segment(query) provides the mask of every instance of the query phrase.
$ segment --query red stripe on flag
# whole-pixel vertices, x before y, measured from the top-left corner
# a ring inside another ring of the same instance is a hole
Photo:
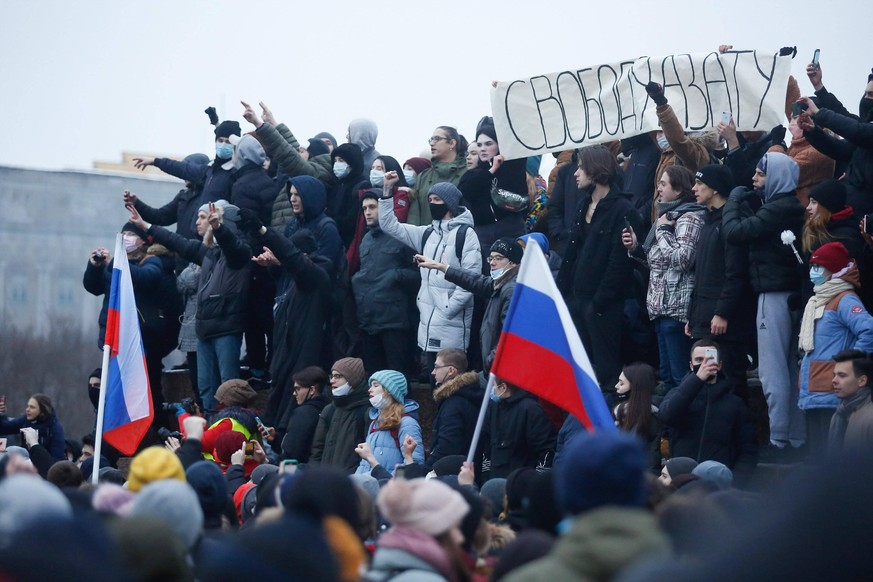
[[[104,345],[110,345],[111,356],[116,356],[118,353],[119,335],[120,315],[118,311],[114,309],[108,309],[105,333]]]
[[[586,410],[577,386],[577,381],[571,364],[553,352],[511,333],[503,333],[500,339],[491,371],[495,376],[545,399],[575,415],[587,430],[594,431],[594,425]],[[502,357],[504,350],[508,357]]]

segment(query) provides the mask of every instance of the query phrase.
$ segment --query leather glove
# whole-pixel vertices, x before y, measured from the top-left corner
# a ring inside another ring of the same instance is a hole
[[[217,115],[216,109],[212,106],[205,108],[204,112],[208,115],[211,125],[217,126],[219,122],[219,119]]]
[[[652,100],[659,106],[667,104],[667,100],[664,94],[663,86],[659,84],[652,81],[647,84],[645,88],[647,93]]]
[[[239,220],[238,224],[240,229],[244,232],[252,234],[258,234],[263,225],[256,212],[247,208],[242,208],[239,212]]]
[[[783,142],[785,137],[786,132],[786,128],[782,125],[778,125],[772,129],[769,136],[772,144],[777,145]]]

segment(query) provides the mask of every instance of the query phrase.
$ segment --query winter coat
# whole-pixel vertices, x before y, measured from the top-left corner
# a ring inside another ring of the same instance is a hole
[[[574,150],[564,150],[557,155],[555,165],[549,173],[547,183],[547,199],[551,200],[551,197],[554,191],[560,169],[573,161],[574,157]]]
[[[285,435],[281,442],[282,459],[294,459],[301,463],[308,462],[316,429],[319,421],[320,414],[330,401],[328,397],[321,395],[305,401],[295,408],[285,427]]]
[[[804,410],[823,408],[836,408],[839,402],[832,385],[834,366],[833,356],[842,350],[855,349],[861,350],[867,353],[873,351],[873,319],[864,307],[857,295],[852,292],[845,292],[832,299],[825,308],[823,316],[815,322],[814,351],[804,354],[800,369],[800,391],[798,406]]]
[[[331,314],[332,268],[329,260],[317,254],[306,256],[289,240],[281,236],[272,229],[268,229],[258,243],[271,249],[280,263],[285,283],[276,299],[273,311],[274,315],[271,372],[273,383],[265,416],[278,427],[284,427],[288,422],[287,416],[293,409],[295,402],[291,388],[293,384],[292,378],[295,373],[309,366],[325,366],[329,355],[327,329]]]
[[[479,445],[482,450],[486,468],[482,469],[481,482],[494,478],[507,477],[512,471],[521,467],[532,467],[541,471],[551,467],[556,447],[556,436],[554,427],[534,395],[520,389],[509,397],[489,404]]]
[[[341,179],[328,191],[326,211],[328,215],[335,220],[342,244],[348,249],[353,238],[357,217],[361,212],[358,196],[359,190],[369,188],[368,174],[370,166],[365,167],[360,148],[350,143],[339,145],[331,154],[332,165],[339,156],[349,165],[349,172],[347,176]]]
[[[346,258],[348,262],[350,276],[355,275],[360,268],[360,250],[362,241],[368,229],[362,211],[358,215],[353,239],[346,252]],[[411,192],[409,188],[395,186],[392,191],[394,204],[394,209],[395,215],[401,223],[406,223],[408,217]],[[381,198],[382,194],[382,188],[370,188],[358,192],[359,202],[359,206],[362,206],[363,196],[368,192],[375,191]]]
[[[288,127],[284,123],[274,127],[266,122],[256,129],[257,136],[264,146],[266,152],[272,163],[277,164],[287,178],[303,175],[307,175],[317,178],[324,184],[327,190],[338,182],[333,173],[329,154],[320,154],[305,161],[299,152],[300,144]]]
[[[630,201],[630,195],[612,189],[597,205],[590,223],[585,223],[585,216],[592,199],[590,193],[586,193],[579,207],[578,218],[559,276],[559,285],[565,294],[593,300],[595,309],[599,310],[615,302],[623,302],[633,285],[633,263],[621,241],[621,233],[629,223],[635,232],[640,232],[640,218]]]
[[[196,321],[197,301],[197,292],[199,288],[200,274],[200,267],[195,264],[190,264],[177,276],[176,284],[184,305],[178,339],[178,350],[185,352],[196,352],[197,348]]]
[[[435,462],[444,457],[452,455],[467,455],[471,446],[473,434],[484,395],[480,382],[479,374],[471,371],[463,373],[448,380],[436,388],[433,395],[437,408],[433,423],[431,443],[425,466],[429,471]]]
[[[288,221],[284,230],[285,237],[289,239],[295,232],[305,229],[310,231],[316,239],[317,253],[331,261],[335,272],[339,272],[344,261],[343,252],[343,244],[340,238],[337,224],[325,211],[327,202],[324,191],[316,187],[302,187],[297,189],[301,200],[302,216],[293,215]]]
[[[177,337],[180,324],[178,320],[183,308],[180,296],[176,288],[174,271],[176,263],[166,247],[160,244],[154,244],[149,247],[145,256],[137,262],[129,262],[129,268],[143,335],[143,341],[149,343],[163,336],[171,338]],[[103,295],[103,303],[98,319],[99,332],[98,343],[102,349],[105,333],[114,260],[107,264],[95,266],[89,260],[82,282],[86,291],[96,296]],[[184,240],[180,235],[174,235]]]
[[[421,431],[417,412],[419,405],[414,401],[407,399],[404,403],[404,413],[399,428],[390,430],[380,428],[378,424],[379,410],[371,406],[369,411],[370,423],[366,440],[379,464],[391,473],[398,464],[404,464],[402,445],[407,436],[411,436],[418,444],[422,442]],[[413,461],[418,464],[424,464],[424,450],[422,446],[418,446],[413,453]],[[355,473],[359,474],[371,472],[371,465],[362,458]]]
[[[202,185],[195,184],[190,188],[181,189],[170,202],[159,208],[155,209],[138,199],[134,206],[145,222],[162,226],[176,225],[176,233],[190,239],[199,239],[195,224],[200,205],[200,198],[202,191]]]
[[[718,146],[717,137],[710,132],[700,136],[687,136],[683,127],[669,103],[657,106],[656,111],[661,128],[669,144],[668,148],[661,152],[661,158],[654,176],[654,182],[655,192],[657,188],[657,183],[667,167],[675,165],[685,166],[693,175],[700,167],[711,163],[710,152]]]
[[[505,161],[493,175],[488,164],[480,162],[479,166],[466,172],[459,181],[458,186],[464,197],[465,204],[472,214],[475,226],[478,227],[504,220],[521,220],[521,215],[493,206],[491,199],[491,191],[495,179],[499,188],[518,194],[527,195],[526,168],[526,158]]]
[[[722,207],[707,211],[698,239],[695,265],[695,284],[692,292],[689,321],[693,338],[709,337],[711,333],[711,321],[715,314],[729,321],[726,334],[720,337],[734,341],[742,337],[744,331],[739,324],[746,314],[743,308],[751,292],[748,281],[748,254],[745,246],[728,244],[722,231]]]
[[[419,286],[421,277],[412,260],[413,251],[398,240],[382,232],[379,225],[372,226],[362,240],[360,250],[361,264],[351,281],[355,297],[358,322],[361,329],[371,335],[385,331],[409,329],[410,323],[408,303],[411,295]]]
[[[809,193],[813,186],[834,176],[835,166],[834,160],[820,152],[803,136],[793,139],[786,153],[791,158],[798,164],[800,171],[796,192],[798,198],[802,206],[807,207],[809,200]]]
[[[652,207],[655,202],[655,185],[661,177],[655,176],[661,157],[661,150],[648,134],[640,134],[621,141],[623,153],[630,157],[626,167],[622,184],[624,190],[631,194],[634,206],[643,219],[643,223],[650,223]]]
[[[547,204],[548,212],[546,219],[551,246],[559,255],[564,256],[572,234],[573,228],[578,217],[578,208],[584,195],[583,191],[577,188],[575,176],[577,165],[568,163],[558,171],[554,188]]]
[[[416,176],[415,195],[411,202],[408,219],[408,224],[416,226],[426,226],[431,224],[431,214],[429,209],[428,196],[430,188],[437,183],[448,182],[458,187],[461,178],[467,171],[466,166],[465,155],[461,154],[452,162],[440,162],[432,159],[432,167],[426,169]]]
[[[231,192],[230,202],[241,209],[245,208],[256,212],[262,224],[269,224],[272,218],[272,209],[276,194],[276,186],[274,182],[262,167],[251,162],[246,162],[236,173]]]
[[[204,204],[210,201],[225,200],[230,200],[233,180],[232,171],[233,163],[229,160],[219,165],[214,160],[205,165],[191,162],[177,161],[165,158],[155,158],[154,165],[164,172],[199,186],[199,197],[192,198],[189,202],[195,213],[192,217],[190,225],[192,232],[196,233],[196,211]],[[161,224],[156,222],[152,224]]]
[[[251,275],[251,248],[235,234],[235,225],[228,222],[212,232],[217,243],[210,247],[199,241],[186,239],[161,227],[152,225],[149,231],[156,241],[175,251],[185,259],[201,266],[200,286],[197,292],[196,331],[198,338],[204,340],[226,335],[242,333],[246,325],[248,292]]]
[[[703,224],[703,212],[689,210],[681,214],[674,227],[656,228],[655,239],[647,254],[647,262],[650,273],[646,304],[650,318],[668,317],[687,323],[695,280],[694,269],[698,242]],[[676,212],[683,211],[681,205]]]
[[[804,260],[801,293],[803,306],[813,294],[813,285],[807,276],[809,264],[809,258],[823,245],[832,242],[841,242],[846,248],[850,257],[854,260],[860,271],[864,273],[869,260],[868,250],[861,236],[857,221],[850,209],[846,208],[838,213],[832,214],[830,219],[825,226],[829,235],[813,245],[809,253],[803,253]],[[862,284],[867,283],[862,277]]]
[[[759,293],[800,290],[801,282],[797,266],[797,260],[790,246],[782,243],[781,233],[786,230],[792,231],[799,242],[804,221],[805,211],[798,201],[794,191],[775,194],[752,215],[745,204],[731,199],[724,205],[723,222],[724,235],[729,243],[748,245],[750,281],[755,292]]]
[[[868,400],[848,417],[848,425],[843,440],[841,450],[855,450],[868,451],[873,443],[873,401]],[[832,418],[829,436],[829,440],[834,441],[834,435],[835,423],[839,421],[834,417]]]
[[[480,272],[482,263],[479,242],[473,229],[472,214],[461,206],[461,213],[447,221],[433,221],[430,227],[399,223],[393,212],[393,202],[389,199],[379,200],[379,224],[383,231],[419,253],[439,262],[473,272]],[[449,347],[467,349],[472,321],[473,300],[471,293],[446,280],[444,273],[434,269],[421,269],[421,287],[416,300],[420,315],[418,334],[418,346],[426,352],[436,352]],[[456,236],[462,224],[467,226],[460,262],[456,252]],[[428,227],[433,229],[423,247],[422,242]]]
[[[735,185],[747,188],[751,188],[753,184],[752,179],[754,175],[759,161],[774,145],[769,133],[763,135],[754,142],[747,142],[741,132],[737,132],[737,139],[742,145],[737,149],[730,151],[724,160],[724,165],[732,170]],[[785,152],[780,145],[772,151]]]
[[[529,563],[511,572],[504,578],[505,582],[571,582],[604,581],[617,579],[620,572],[643,560],[667,559],[671,557],[671,542],[658,525],[652,512],[642,508],[610,506],[596,508],[572,518],[572,528],[557,540],[552,550],[547,556]]]
[[[483,370],[487,372],[494,358],[508,308],[513,294],[518,271],[517,266],[498,281],[494,281],[491,277],[457,268],[449,267],[444,274],[447,281],[454,283],[480,297],[488,298],[480,329],[480,341],[483,360]]]
[[[448,577],[451,570],[451,564],[445,550],[433,537],[419,530],[397,527],[393,527],[381,536],[369,570],[366,576],[367,581],[414,582],[447,582],[453,579]]]
[[[660,405],[658,418],[671,429],[670,446],[671,457],[690,457],[699,462],[710,460],[721,462],[734,471],[749,473],[757,464],[757,449],[754,431],[746,405],[741,398],[731,393],[731,382],[720,373],[715,383],[706,383],[693,373],[689,373],[678,386],[668,391]]]
[[[54,461],[61,461],[66,460],[65,446],[66,448],[64,429],[56,415],[44,421],[28,421],[25,415],[14,418],[0,417],[0,434],[6,435],[13,434],[20,434],[20,430],[24,428],[32,428],[38,431],[38,444],[44,447],[49,453]],[[22,436],[22,444],[25,438]]]
[[[847,162],[844,182],[847,192],[847,204],[853,208],[857,217],[873,212],[873,124],[853,119],[826,108],[820,108],[813,118],[816,127],[810,131],[805,131],[804,135],[817,150],[838,162]],[[845,139],[840,140],[825,133],[823,129],[828,129]]]
[[[336,466],[350,474],[355,472],[362,458],[355,452],[355,447],[366,439],[369,422],[369,396],[366,382],[362,382],[345,396],[332,396],[332,402],[323,409],[320,415],[313,442],[309,463]]]

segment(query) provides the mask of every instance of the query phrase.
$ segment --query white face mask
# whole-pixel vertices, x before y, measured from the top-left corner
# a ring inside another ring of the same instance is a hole
[[[339,179],[346,177],[349,173],[349,165],[344,162],[335,162],[333,166],[333,171],[335,175]]]
[[[383,186],[385,173],[384,171],[374,169],[370,171],[370,181],[372,186],[377,187]]]
[[[338,397],[344,396],[350,393],[352,387],[348,384],[350,383],[346,383],[341,386],[332,389],[332,395]]]
[[[135,251],[139,248],[140,244],[138,237],[133,236],[123,235],[123,244],[125,251],[129,253]]]
[[[370,404],[375,408],[380,409],[384,408],[388,403],[383,394],[379,394],[369,399]]]
[[[408,169],[403,169],[403,173],[407,183],[411,187],[415,185],[415,174],[414,170]]]
[[[506,271],[506,267],[501,267],[503,268],[495,269],[491,270],[490,273],[492,280],[496,280],[500,278],[505,272]]]
[[[657,138],[657,142],[659,147],[662,151],[668,149],[669,145],[668,141],[665,135],[662,135]]]

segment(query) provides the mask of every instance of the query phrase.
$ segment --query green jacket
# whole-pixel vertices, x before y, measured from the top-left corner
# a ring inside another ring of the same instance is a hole
[[[645,509],[611,506],[594,510],[574,518],[571,530],[559,539],[548,556],[525,565],[504,578],[505,582],[564,582],[611,581],[619,573],[642,558],[668,556],[670,552],[670,543],[666,535],[658,528],[654,516]]]
[[[267,123],[263,123],[256,131],[258,137],[263,144],[267,155],[271,158],[271,162],[277,164],[285,175],[289,178],[304,175],[313,176],[324,183],[326,190],[330,189],[336,181],[332,169],[330,154],[322,154],[305,161],[298,151],[300,146],[294,135],[286,125],[280,124],[275,128]],[[282,227],[292,215],[290,202],[283,186],[277,196],[273,206],[271,226]]]
[[[415,194],[411,201],[407,224],[419,226],[432,224],[432,219],[428,203],[428,192],[433,185],[440,182],[449,182],[457,186],[466,169],[465,157],[461,154],[452,162],[437,162],[432,160],[433,166],[425,170],[416,177]]]

